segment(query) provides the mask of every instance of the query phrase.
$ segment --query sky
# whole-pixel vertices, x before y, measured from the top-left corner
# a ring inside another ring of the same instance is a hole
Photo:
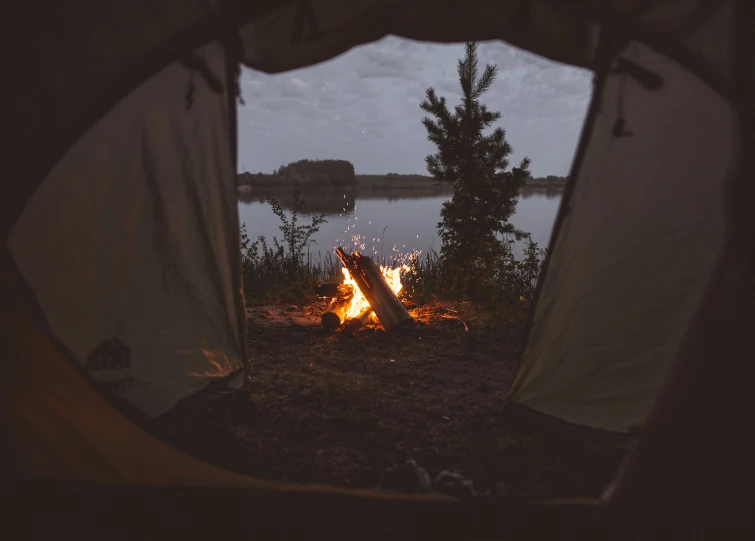
[[[245,69],[242,75],[242,96],[247,104],[239,106],[239,170],[269,173],[282,165],[302,159],[344,159],[353,162],[357,174],[384,174],[388,172],[426,174],[425,156],[435,151],[421,123],[424,113],[419,106],[428,87],[432,87],[452,105],[458,103],[461,94],[455,65],[464,52],[464,44],[433,44],[388,37],[377,42],[356,48],[334,59],[308,68],[272,75]],[[517,165],[525,155],[532,160],[531,173],[535,176],[568,174],[592,90],[590,72],[550,61],[501,42],[485,42],[479,46],[479,64],[496,63],[499,71],[498,78],[482,100],[490,109],[502,112],[501,126],[514,150],[510,158],[510,165]]]

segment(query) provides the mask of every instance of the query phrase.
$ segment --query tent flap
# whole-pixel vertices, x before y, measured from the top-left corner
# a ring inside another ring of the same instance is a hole
[[[598,99],[600,106],[581,168],[551,250],[548,268],[541,290],[525,355],[512,391],[512,400],[571,423],[622,433],[643,422],[657,395],[721,253],[724,234],[724,197],[727,181],[737,162],[737,112],[729,102],[684,67],[636,41],[623,50]]]
[[[249,66],[268,72],[278,72],[300,68],[328,60],[358,45],[370,42],[391,34],[411,39],[441,42],[455,42],[503,39],[513,44],[554,60],[584,67],[588,66],[587,21],[553,2],[532,0],[527,2],[478,0],[462,2],[446,0],[440,1],[414,1],[372,0],[364,3],[345,0],[313,0],[296,3],[243,25],[240,33],[245,46],[245,61]]]
[[[42,183],[11,232],[9,247],[21,274],[31,287],[53,334],[93,378],[149,415],[161,414],[183,398],[203,387],[209,379],[224,377],[242,367],[243,327],[241,304],[240,262],[234,167],[232,157],[224,51],[218,44],[210,44],[193,53],[191,61],[175,62],[135,90],[80,139]]]

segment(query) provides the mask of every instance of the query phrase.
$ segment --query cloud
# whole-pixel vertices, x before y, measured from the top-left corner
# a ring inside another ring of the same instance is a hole
[[[291,107],[289,103],[286,103],[286,101],[275,98],[270,98],[262,101],[261,104],[262,107],[270,111],[279,111],[288,109]]]
[[[264,85],[260,81],[256,80],[248,80],[246,87],[246,94],[253,96],[259,96],[264,95]]]
[[[424,113],[419,106],[429,85],[448,99],[450,107],[458,103],[460,93],[455,64],[465,48],[460,44],[430,44],[390,37],[369,45],[358,47],[328,62],[282,74],[265,75],[246,69],[242,75],[242,89],[247,105],[239,108],[239,161],[250,170],[270,171],[287,162],[315,156],[347,159],[353,162],[358,173],[378,173],[391,171],[425,173],[424,157],[433,151],[421,122]],[[498,65],[498,78],[483,100],[491,109],[503,112],[502,125],[514,150],[510,162],[515,165],[526,155],[533,159],[532,171],[535,175],[562,174],[568,170],[592,89],[591,74],[586,71],[557,64],[502,43],[481,43],[479,49],[481,64],[494,63]]]
[[[299,97],[308,93],[311,88],[309,84],[298,78],[290,78],[283,83],[281,91],[281,95],[288,97]]]

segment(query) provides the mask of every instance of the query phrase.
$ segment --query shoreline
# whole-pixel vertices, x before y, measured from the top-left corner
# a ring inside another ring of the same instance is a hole
[[[302,193],[327,192],[341,192],[345,190],[349,193],[357,193],[361,191],[414,191],[429,190],[441,192],[444,191],[453,191],[453,187],[449,185],[434,184],[430,185],[361,185],[360,184],[349,186],[329,186],[313,187],[285,185],[255,185],[257,186],[243,185],[237,186],[237,193],[251,195],[257,192],[291,193],[295,191],[301,191]],[[565,185],[556,185],[537,184],[533,185],[524,185],[520,191],[535,190],[556,191],[565,192]]]

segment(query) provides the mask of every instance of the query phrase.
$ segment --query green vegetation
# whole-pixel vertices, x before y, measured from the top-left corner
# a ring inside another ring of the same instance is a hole
[[[490,64],[479,74],[476,42],[467,42],[465,58],[458,60],[457,70],[462,92],[462,102],[450,111],[445,98],[437,96],[433,87],[426,90],[426,99],[419,105],[428,115],[422,121],[428,133],[428,138],[437,148],[437,153],[426,157],[427,169],[436,180],[453,185],[453,199],[444,203],[438,228],[442,243],[440,257],[432,264],[440,269],[436,278],[442,282],[442,288],[451,292],[459,291],[468,296],[481,299],[506,300],[529,296],[540,269],[539,250],[530,238],[525,260],[521,263],[513,257],[512,246],[516,240],[529,238],[528,234],[515,228],[508,220],[515,212],[519,192],[529,177],[530,160],[526,158],[517,166],[508,171],[508,157],[513,149],[507,141],[502,127],[496,127],[490,134],[485,131],[501,118],[501,113],[489,110],[479,99],[490,89],[497,76],[497,66]]]
[[[303,225],[299,224],[299,218],[304,202],[298,192],[294,196],[294,205],[291,218],[287,218],[279,202],[273,198],[267,198],[273,211],[281,221],[280,229],[283,235],[282,245],[275,236],[271,246],[264,236],[259,236],[254,242],[249,239],[245,225],[241,225],[241,242],[244,283],[247,300],[250,304],[280,300],[294,301],[309,296],[314,286],[321,281],[332,279],[339,273],[340,264],[329,252],[325,261],[321,259],[315,264],[310,251],[311,244],[316,243],[312,237],[326,221],[324,214],[312,216],[309,224]]]
[[[516,259],[511,248],[507,255],[496,260],[497,268],[492,275],[500,281],[490,284],[470,284],[477,287],[449,287],[449,283],[458,283],[458,276],[448,273],[454,271],[446,266],[440,256],[433,251],[420,256],[413,253],[409,257],[409,270],[403,280],[405,290],[414,298],[423,299],[430,298],[461,299],[469,297],[485,301],[490,304],[505,304],[510,305],[530,302],[534,297],[535,290],[545,257],[545,250],[539,249],[536,243],[530,241],[523,250],[522,259]]]
[[[312,216],[308,224],[299,224],[302,209],[306,204],[299,193],[295,193],[291,218],[287,217],[279,201],[273,198],[266,199],[281,222],[280,229],[283,235],[283,243],[274,237],[271,244],[263,235],[252,241],[248,236],[245,225],[241,226],[242,257],[246,300],[249,305],[257,305],[275,302],[308,302],[314,299],[314,289],[317,284],[327,281],[340,281],[342,274],[340,262],[329,249],[324,255],[318,251],[316,255],[312,252],[313,236],[326,220],[323,214]],[[448,288],[447,270],[436,252],[430,252],[423,255],[415,253],[378,258],[377,263],[387,267],[406,266],[408,270],[402,276],[403,296],[419,300],[428,300],[434,298],[465,298],[465,292],[459,289],[453,290]],[[517,260],[512,256],[500,259],[502,283],[489,291],[490,295],[486,300],[492,303],[517,303],[532,299],[544,256],[544,251],[538,249],[534,243],[528,243],[521,260]]]
[[[355,185],[356,179],[354,165],[345,160],[301,160],[281,167],[271,174],[256,173],[256,174],[245,172],[238,175],[238,187],[273,187],[298,189],[330,187],[350,187]]]

